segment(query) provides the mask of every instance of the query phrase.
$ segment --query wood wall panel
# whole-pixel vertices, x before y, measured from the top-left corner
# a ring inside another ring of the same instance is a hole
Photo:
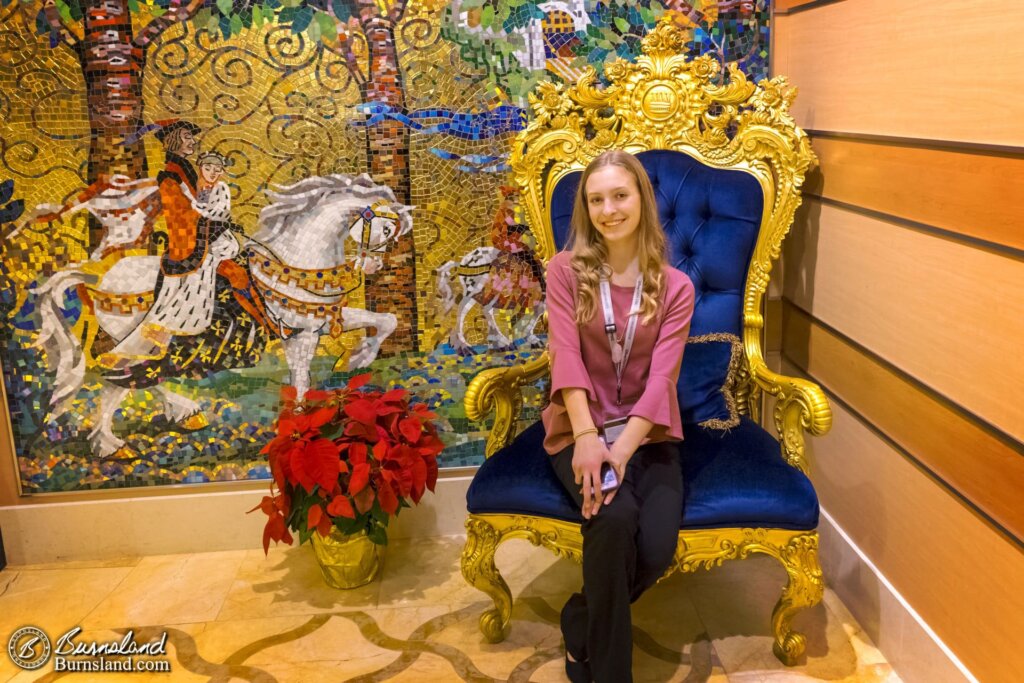
[[[1024,668],[1024,648],[1020,648],[1020,633],[1024,631],[1024,592],[1015,589],[1024,573],[1024,553],[870,429],[833,399],[834,426],[828,436],[808,439],[807,450],[811,465],[811,477],[820,498],[821,504],[978,679],[990,683],[1017,683]],[[783,363],[786,374],[801,375],[792,364]]]
[[[1024,261],[976,248],[811,200],[804,205],[785,245],[784,295],[804,310],[959,405],[1017,439],[1024,442],[1024,402],[1010,399],[1024,386],[1024,365],[1021,361],[1020,339],[1024,339]]]
[[[825,385],[837,396],[971,503],[1000,525],[1024,548],[1024,507],[1020,503],[1024,485],[1024,454],[943,401],[938,399],[820,324],[787,302],[783,310],[786,359]]]
[[[805,11],[812,8],[808,6],[817,6],[829,2],[837,2],[843,0],[774,0],[774,7],[776,12],[783,13],[791,11],[802,7]]]
[[[1024,64],[1024,15],[1019,0],[996,0],[968,3],[928,0],[862,0],[829,4],[790,14],[777,14],[772,29],[774,37],[773,71],[785,75],[801,90],[792,108],[797,123],[806,129],[1024,146],[1024,88],[1016,87]]]
[[[810,175],[804,187],[805,194],[825,197],[957,233],[969,237],[1024,251],[1024,231],[1020,228],[1024,213],[1024,154],[1018,156],[922,147],[912,145],[815,136],[811,143],[819,158],[820,168]]]

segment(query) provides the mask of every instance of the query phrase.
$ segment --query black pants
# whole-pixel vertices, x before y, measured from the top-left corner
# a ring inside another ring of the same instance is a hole
[[[630,605],[662,576],[674,558],[682,512],[682,480],[677,443],[664,442],[641,446],[628,463],[623,483],[612,502],[582,524],[583,546],[583,590],[570,597],[562,611],[561,622],[567,650],[577,661],[587,659],[596,683],[628,683],[632,681],[632,640]],[[575,483],[572,468],[573,445],[551,458],[556,474],[578,505],[582,507],[581,487]]]

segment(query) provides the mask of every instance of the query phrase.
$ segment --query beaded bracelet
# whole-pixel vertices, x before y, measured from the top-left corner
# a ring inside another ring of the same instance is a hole
[[[573,434],[574,441],[578,440],[581,436],[591,433],[598,434],[599,432],[595,426],[591,428],[587,428]]]

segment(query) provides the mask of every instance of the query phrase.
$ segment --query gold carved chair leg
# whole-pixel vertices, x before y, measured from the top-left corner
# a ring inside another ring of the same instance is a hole
[[[507,636],[510,628],[512,601],[511,591],[498,570],[494,562],[496,549],[503,539],[496,528],[481,517],[470,515],[466,522],[467,538],[461,558],[461,568],[464,579],[473,586],[489,595],[494,600],[495,608],[484,612],[480,619],[480,629],[490,643],[502,642]]]
[[[804,635],[792,630],[791,623],[794,616],[801,610],[818,604],[822,599],[824,588],[822,575],[818,560],[818,535],[816,531],[794,531],[779,529],[724,528],[720,529],[680,531],[676,566],[669,571],[695,572],[702,568],[710,570],[728,560],[747,559],[752,553],[762,553],[777,559],[787,571],[788,582],[772,613],[773,650],[778,659],[788,666],[794,666],[805,651],[806,639]]]
[[[805,651],[807,638],[802,634],[791,629],[791,621],[800,610],[817,605],[822,599],[824,587],[818,556],[818,532],[796,534],[785,547],[767,552],[782,563],[788,573],[788,582],[772,612],[772,627],[774,638],[773,651],[780,661],[789,666],[794,666]]]
[[[517,538],[526,540],[537,546],[543,547],[578,564],[582,562],[582,538],[579,524],[539,517],[508,514],[470,514],[466,522],[467,538],[461,560],[462,572],[466,581],[492,597],[496,608],[487,611],[480,617],[480,628],[489,642],[496,643],[505,639],[510,629],[512,601],[511,592],[494,563],[495,550],[504,541]]]

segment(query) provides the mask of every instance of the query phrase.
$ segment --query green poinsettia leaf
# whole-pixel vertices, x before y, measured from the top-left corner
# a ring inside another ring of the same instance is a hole
[[[385,528],[377,525],[375,525],[367,530],[367,537],[376,544],[381,545],[387,545],[387,533]]]

